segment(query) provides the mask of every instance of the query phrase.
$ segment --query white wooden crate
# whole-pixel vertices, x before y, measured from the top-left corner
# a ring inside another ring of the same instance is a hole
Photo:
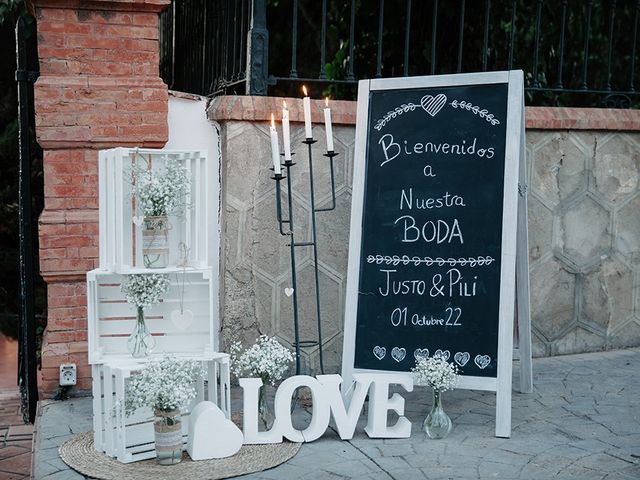
[[[142,252],[142,226],[134,223],[133,216],[141,216],[142,212],[137,211],[133,190],[132,172],[135,165],[147,165],[152,171],[161,169],[169,159],[177,160],[187,171],[191,182],[189,192],[184,200],[187,207],[184,214],[179,217],[175,215],[169,216],[170,229],[168,238],[170,250],[169,267],[183,263],[183,254],[180,247],[181,242],[188,247],[188,265],[197,268],[206,268],[209,264],[209,243],[212,237],[217,212],[210,212],[210,173],[209,164],[205,153],[197,151],[179,151],[120,147],[99,152],[99,228],[100,240],[99,251],[100,269],[123,273],[128,273],[132,268],[144,268]]]
[[[207,360],[218,350],[218,312],[214,310],[214,299],[212,269],[174,269],[164,271],[169,277],[171,286],[159,304],[144,308],[146,324],[157,344],[151,355],[155,357],[166,355],[197,357]],[[90,364],[102,363],[111,360],[125,360],[132,359],[127,349],[127,339],[133,330],[136,320],[136,308],[127,302],[120,288],[125,276],[120,274],[105,272],[98,269],[87,273],[88,331],[88,355]],[[182,303],[183,311],[188,310],[194,314],[191,323],[179,322],[171,316],[179,310]]]
[[[93,412],[94,446],[97,450],[117,459],[121,462],[128,463],[155,457],[153,418],[152,408],[141,408],[128,417],[124,413],[125,390],[131,376],[142,369],[147,360],[133,360],[128,362],[116,361],[92,366],[93,384]],[[196,382],[197,396],[182,414],[182,430],[185,447],[188,438],[189,418],[190,412],[196,404],[204,400],[212,401],[222,410],[226,417],[230,419],[230,394],[229,355],[219,352],[210,360],[202,362],[206,367],[205,376]]]

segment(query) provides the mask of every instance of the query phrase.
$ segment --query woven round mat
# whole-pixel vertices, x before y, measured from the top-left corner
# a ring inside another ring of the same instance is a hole
[[[93,449],[93,432],[85,432],[74,437],[62,445],[59,449],[60,456],[65,463],[75,470],[87,476],[105,480],[130,480],[187,479],[217,480],[260,471],[275,467],[295,456],[302,444],[287,442],[276,444],[254,445],[244,445],[236,455],[224,459],[192,461],[185,452],[181,463],[169,466],[158,465],[154,459],[125,464]]]

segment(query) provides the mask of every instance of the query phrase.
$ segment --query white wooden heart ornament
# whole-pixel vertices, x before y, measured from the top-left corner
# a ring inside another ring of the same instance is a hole
[[[187,445],[187,451],[193,461],[230,457],[235,454],[241,449],[244,439],[242,431],[230,420],[226,418],[221,410],[213,403],[206,400],[196,405],[189,418],[189,435]]]
[[[374,356],[379,360],[382,360],[386,355],[386,348],[381,346],[375,346],[373,349]]]
[[[400,348],[395,346],[392,350],[391,355],[393,359],[397,362],[400,362],[405,358],[406,354],[406,350],[404,347]]]
[[[171,320],[175,327],[181,330],[185,330],[189,328],[193,322],[194,315],[192,311],[187,309],[181,310],[173,310],[171,313]]]
[[[286,287],[284,291],[286,296],[289,297],[291,297],[293,295],[294,291],[294,289],[290,287]]]
[[[133,223],[137,226],[141,226],[144,221],[144,217],[142,216],[133,216],[132,219]]]

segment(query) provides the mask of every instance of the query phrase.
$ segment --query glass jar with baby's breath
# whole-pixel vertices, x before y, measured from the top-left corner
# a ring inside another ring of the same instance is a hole
[[[452,421],[443,409],[441,396],[442,392],[452,389],[456,386],[459,377],[458,372],[458,368],[453,364],[447,362],[447,358],[439,354],[432,357],[420,358],[417,362],[415,367],[410,370],[414,373],[415,379],[415,384],[430,386],[433,390],[433,401],[432,408],[423,423],[423,428],[428,437],[432,439],[441,439],[447,437],[452,429]]]

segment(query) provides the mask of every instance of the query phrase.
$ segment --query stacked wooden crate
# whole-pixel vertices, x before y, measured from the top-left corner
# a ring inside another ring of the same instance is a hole
[[[198,396],[186,411],[185,416],[198,401],[207,400],[215,402],[229,418],[230,413],[229,382],[229,356],[218,352],[218,317],[216,309],[213,272],[210,262],[210,240],[215,228],[216,212],[210,212],[211,179],[208,161],[204,153],[126,148],[118,148],[99,152],[99,235],[100,268],[87,273],[89,362],[92,366],[94,405],[94,447],[125,463],[155,457],[152,410],[140,409],[128,418],[124,413],[126,385],[131,376],[142,369],[147,361],[168,356],[202,361],[207,373],[197,384]],[[153,172],[162,170],[169,161],[179,163],[188,174],[189,186],[182,215],[169,216],[169,262],[165,268],[145,268],[142,251],[143,234],[133,186],[132,173],[140,161]],[[121,288],[126,274],[165,274],[169,277],[170,287],[159,303],[144,309],[145,321],[157,345],[147,359],[133,359],[127,350],[127,340],[136,323],[136,307],[127,302]],[[188,425],[186,420],[183,425],[185,444]]]

